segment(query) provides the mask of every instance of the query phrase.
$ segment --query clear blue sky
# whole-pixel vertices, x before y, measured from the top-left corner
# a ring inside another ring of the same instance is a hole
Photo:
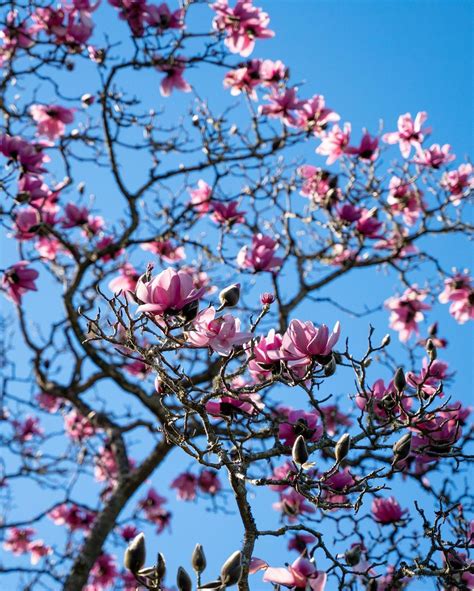
[[[474,4],[468,1],[404,0],[384,1],[254,0],[270,14],[272,29],[277,32],[274,39],[257,43],[253,57],[280,59],[290,67],[292,80],[303,86],[302,95],[324,94],[329,105],[340,114],[343,120],[352,122],[356,136],[364,126],[375,133],[382,118],[388,130],[395,129],[398,114],[426,110],[433,129],[433,141],[441,143],[449,142],[460,159],[473,150],[472,22]],[[150,555],[156,550],[164,551],[172,570],[179,564],[189,565],[188,558],[196,542],[204,543],[211,565],[216,566],[241,543],[237,517],[205,512],[205,501],[197,505],[176,502],[170,491],[170,506],[173,513],[172,535],[164,534],[159,538],[150,535]],[[471,328],[458,326],[448,314],[447,307],[437,306],[429,320],[440,318],[443,331],[452,345],[445,357],[462,370],[457,376],[455,397],[467,403],[472,395],[473,376],[467,360],[473,357]],[[349,285],[357,306],[374,303],[389,296],[397,286],[393,279],[388,280],[371,273],[370,294],[366,282],[342,282],[330,293],[335,296],[342,295]],[[472,252],[460,240],[450,239],[448,246],[433,243],[433,252],[441,254],[448,265],[472,268]],[[276,566],[288,559],[284,541],[263,541],[255,553]],[[261,496],[257,502],[260,528],[275,526],[278,518],[269,505],[278,498],[273,492]],[[165,470],[150,480],[163,495],[184,456],[176,452]],[[100,18],[111,36],[126,35],[126,25],[112,16],[107,6]],[[363,343],[358,335],[366,335],[367,319],[352,321],[345,331],[362,347]],[[28,508],[17,498],[20,511],[35,513],[43,507],[24,490],[24,500]],[[373,319],[381,337],[387,330],[387,315],[384,311]],[[212,12],[200,7],[198,20],[201,27],[206,29],[212,18]],[[331,322],[338,316],[333,309],[321,306],[320,315]],[[402,506],[412,502],[413,491],[408,486],[401,498]],[[44,307],[46,293],[41,301],[29,298],[28,303],[39,311]],[[9,245],[5,245],[5,264],[15,261]],[[47,523],[43,533],[56,535],[57,529]],[[221,99],[209,85],[212,100],[218,105]],[[198,91],[205,97],[207,85],[202,79]],[[163,101],[159,93],[156,79],[156,102],[158,107]],[[265,588],[256,574],[254,589]],[[96,190],[98,207],[105,197]],[[77,78],[69,80],[73,88],[81,83]],[[349,392],[335,389],[333,393],[347,396]],[[178,105],[185,104],[185,97],[178,97]],[[409,589],[422,591],[423,587],[414,585]],[[314,157],[314,164],[322,164],[322,159]],[[309,156],[313,149],[304,151]]]

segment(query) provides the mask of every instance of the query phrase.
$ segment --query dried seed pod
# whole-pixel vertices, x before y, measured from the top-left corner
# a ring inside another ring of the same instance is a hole
[[[195,548],[192,554],[191,562],[194,571],[199,574],[205,570],[207,563],[203,548],[201,544],[196,544]]]
[[[309,456],[305,440],[303,436],[299,435],[296,439],[293,445],[292,450],[292,458],[295,464],[301,465],[305,464]]]
[[[180,566],[177,573],[177,583],[178,591],[192,591],[192,583],[191,579],[189,575],[184,568]]]
[[[242,566],[241,562],[242,558],[242,555],[240,551],[236,551],[226,560],[221,569],[220,578],[224,587],[229,587],[237,584],[240,578],[242,570]]]
[[[396,372],[393,381],[396,389],[400,394],[404,390],[406,386],[406,382],[405,375],[403,368],[399,367]]]
[[[339,463],[346,457],[350,449],[351,445],[351,438],[349,434],[345,432],[340,438],[337,443],[335,447],[335,454],[336,462]]]
[[[145,537],[143,533],[140,533],[130,542],[124,554],[124,567],[134,574],[144,567],[146,558]]]

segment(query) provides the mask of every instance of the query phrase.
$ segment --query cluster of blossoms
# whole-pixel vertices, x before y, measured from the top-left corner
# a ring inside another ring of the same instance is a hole
[[[13,527],[8,530],[3,545],[4,550],[12,553],[17,556],[25,554],[29,554],[30,556],[31,564],[35,565],[43,558],[52,554],[53,550],[40,539],[32,539],[36,532],[33,528],[21,528]]]

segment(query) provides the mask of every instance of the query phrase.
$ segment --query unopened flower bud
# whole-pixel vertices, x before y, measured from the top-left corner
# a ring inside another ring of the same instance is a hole
[[[82,106],[86,108],[87,107],[91,106],[95,101],[95,97],[91,94],[87,93],[87,94],[82,95],[81,100]]]
[[[205,570],[207,563],[203,548],[201,544],[197,544],[193,552],[191,560],[192,566],[195,572],[199,574]]]
[[[407,433],[400,438],[393,446],[392,448],[394,455],[394,463],[398,462],[404,459],[409,455],[411,446],[411,434]]]
[[[177,573],[177,583],[178,591],[192,591],[192,582],[190,577],[184,568],[180,566]]]
[[[238,304],[240,297],[240,283],[236,283],[229,286],[223,289],[219,294],[219,300],[221,304],[217,310],[218,311],[222,310],[223,308],[236,306]]]
[[[428,328],[428,335],[431,337],[436,337],[438,332],[438,324],[439,323],[435,322]]]
[[[376,579],[372,578],[371,578],[368,583],[366,589],[366,591],[377,591],[378,589],[378,584]]]
[[[195,319],[198,313],[199,307],[199,300],[195,300],[184,306],[185,307],[181,310],[180,315],[186,323],[190,322]]]
[[[389,334],[386,334],[382,340],[381,343],[381,347],[385,347],[389,345],[391,341],[391,338]]]
[[[336,462],[339,463],[346,457],[350,449],[351,445],[351,439],[350,434],[346,433],[340,437],[335,447],[335,454]]]
[[[124,567],[134,574],[144,567],[146,557],[145,538],[144,534],[140,532],[129,544],[124,555]]]
[[[166,572],[166,563],[163,554],[159,553],[158,552],[157,558],[156,569],[157,577],[160,582],[164,579]]]
[[[360,561],[362,552],[360,544],[355,544],[355,545],[345,552],[344,556],[347,564],[351,566],[353,566],[357,565]]]
[[[433,339],[428,339],[426,343],[426,350],[428,354],[430,361],[432,361],[436,360],[437,356],[437,350],[432,340]]]
[[[242,556],[240,551],[236,551],[226,560],[221,569],[220,578],[224,587],[229,587],[237,584],[240,578],[242,570],[241,559],[242,561]]]
[[[260,301],[262,305],[267,306],[271,305],[275,300],[275,298],[274,294],[268,292],[264,292],[260,297]]]
[[[325,377],[329,377],[333,375],[336,371],[337,367],[336,365],[336,361],[333,355],[332,354],[328,363],[324,365],[324,375]]]
[[[406,383],[405,374],[403,368],[399,367],[396,372],[393,381],[396,389],[400,394],[405,389]]]
[[[292,450],[292,459],[297,465],[301,465],[305,464],[309,456],[304,437],[300,434],[296,439],[293,445]]]

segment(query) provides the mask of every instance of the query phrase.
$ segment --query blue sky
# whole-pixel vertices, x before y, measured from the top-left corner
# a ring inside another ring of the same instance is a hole
[[[460,161],[473,150],[472,3],[467,1],[380,1],[256,0],[271,16],[271,28],[277,33],[274,39],[257,43],[254,56],[280,59],[290,67],[292,80],[302,87],[302,95],[323,94],[329,106],[341,114],[342,121],[351,121],[355,135],[359,136],[364,126],[374,133],[383,118],[386,130],[395,130],[398,114],[426,110],[433,129],[433,141],[451,144]],[[237,516],[205,512],[206,501],[197,505],[175,502],[170,492],[170,505],[174,515],[171,535],[165,534],[159,538],[150,533],[150,548],[164,552],[172,569],[181,564],[188,566],[191,552],[196,542],[203,543],[214,570],[241,542]],[[467,403],[472,396],[473,374],[467,359],[472,359],[472,328],[459,327],[449,315],[446,307],[437,306],[429,320],[440,318],[443,332],[451,344],[445,357],[462,370],[457,375],[455,397]],[[357,306],[379,302],[397,289],[396,281],[371,272],[357,282],[350,278],[331,288],[331,296],[344,296],[349,286]],[[472,267],[472,249],[468,249],[459,238],[444,243],[432,242],[433,253],[440,254],[448,266]],[[362,348],[365,344],[359,335],[366,335],[369,320],[376,324],[380,338],[387,332],[387,314],[383,312],[370,319],[348,320],[344,328],[356,346]],[[164,471],[151,478],[151,483],[164,495],[174,474],[187,466],[187,459],[175,452]],[[256,554],[278,566],[288,559],[284,542],[273,541],[259,543]],[[260,495],[257,501],[260,528],[276,526],[276,515],[269,505],[278,498],[273,492]],[[126,25],[112,17],[108,6],[99,16],[111,36],[126,36]],[[197,88],[202,96],[206,91],[216,106],[228,98],[206,80]],[[29,505],[28,510],[35,514],[41,507],[26,488],[15,503],[25,511],[22,500]],[[211,10],[199,7],[197,20],[200,27],[207,29],[212,18]],[[317,313],[331,324],[339,316],[334,309],[322,304]],[[104,192],[110,188],[96,183],[97,205],[110,207]],[[413,501],[414,490],[407,486],[401,494],[401,503],[406,506]],[[42,300],[28,300],[32,310],[41,311],[48,293],[43,291]],[[347,397],[347,379],[345,389],[336,382],[332,393]],[[173,98],[175,110],[186,104],[187,97]],[[8,263],[15,259],[7,243],[3,251]],[[67,79],[73,89],[83,83],[78,77]],[[155,83],[157,107],[164,101],[158,91],[158,78]],[[43,532],[56,535],[57,529],[47,524]],[[306,157],[312,157],[314,147],[304,149]],[[301,314],[311,314],[309,307],[302,307]],[[314,164],[322,164],[322,158],[315,158]],[[265,587],[257,582],[254,589]],[[414,584],[410,589],[422,591]],[[2,312],[8,307],[2,301]],[[213,74],[208,80],[216,82]]]

